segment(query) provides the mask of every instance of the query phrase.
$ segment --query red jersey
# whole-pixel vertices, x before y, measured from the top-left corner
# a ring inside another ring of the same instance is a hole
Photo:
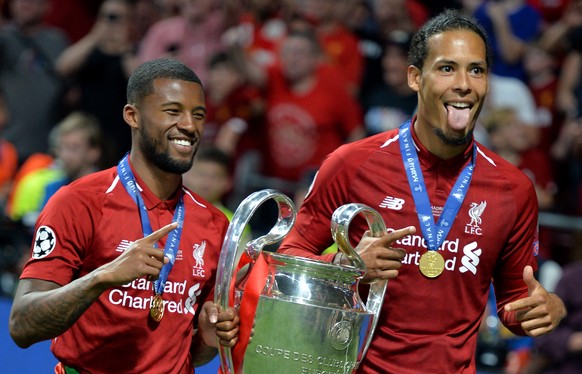
[[[88,373],[193,373],[190,348],[198,310],[206,299],[212,296],[220,250],[229,222],[220,211],[184,187],[185,220],[174,265],[166,282],[163,294],[165,309],[163,318],[158,324],[148,317],[153,295],[153,282],[143,277],[125,285],[107,289],[69,330],[52,341],[51,350],[62,363]],[[64,285],[119,257],[133,241],[144,238],[137,206],[120,181],[115,167],[88,176],[61,188],[50,200],[38,219],[31,257],[20,278],[36,278]],[[170,200],[162,201],[156,197],[134,171],[135,177],[148,212],[152,229],[157,230],[171,222],[180,194]],[[166,237],[157,244],[161,251],[164,247]]]
[[[0,139],[0,189],[12,181],[15,175],[18,168],[18,154],[15,147],[9,142],[3,139]]]
[[[305,172],[318,168],[325,156],[345,142],[351,131],[362,125],[361,110],[356,100],[352,98],[343,84],[340,76],[335,74],[334,68],[321,66],[317,72],[317,81],[311,90],[300,95],[291,91],[280,69],[274,68],[269,70],[269,81],[267,97],[266,129],[267,133],[267,157],[265,157],[267,175],[298,182]]]
[[[363,72],[363,65],[364,61],[358,45],[359,41],[353,32],[341,24],[337,24],[331,29],[319,33],[319,40],[331,65],[341,70],[343,75],[342,79],[344,80],[346,84],[355,86],[360,83]]]
[[[537,248],[537,200],[531,181],[515,167],[476,142],[477,148],[474,173],[465,198],[445,240],[438,250],[445,259],[445,271],[435,279],[426,278],[419,272],[419,258],[427,251],[401,156],[398,128],[341,147],[325,160],[299,213],[296,223],[278,251],[286,254],[331,260],[334,254],[317,257],[333,242],[330,231],[330,218],[337,207],[354,202],[366,204],[381,213],[389,231],[412,225],[416,227],[416,233],[396,242],[393,246],[405,249],[406,255],[397,278],[389,281],[384,303],[370,348],[359,369],[358,373],[475,373],[474,357],[478,328],[486,305],[490,281],[494,280],[499,309],[509,302],[527,296],[528,291],[522,277],[525,265],[535,266],[534,252]],[[471,161],[472,146],[464,154],[449,160],[441,160],[427,151],[413,135],[434,218],[439,218],[446,200],[462,169]],[[357,243],[368,228],[363,217],[355,217],[350,231],[351,243]],[[514,332],[524,334],[512,314],[505,314],[501,309],[500,317]]]

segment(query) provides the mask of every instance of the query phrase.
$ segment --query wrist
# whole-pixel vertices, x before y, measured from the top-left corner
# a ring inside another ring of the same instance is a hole
[[[199,335],[200,331],[199,329],[195,334],[192,340],[192,344],[190,350],[192,357],[195,366],[200,366],[211,361],[215,357],[218,352],[217,348],[210,346],[206,343],[204,338]]]
[[[90,275],[90,281],[88,285],[91,290],[94,290],[100,294],[110,287],[117,285],[112,280],[105,269],[101,268],[98,268],[88,275]]]
[[[567,315],[567,310],[562,300],[559,296],[552,292],[549,292],[550,296],[554,298],[558,303],[559,304],[561,309],[560,320],[564,319]]]

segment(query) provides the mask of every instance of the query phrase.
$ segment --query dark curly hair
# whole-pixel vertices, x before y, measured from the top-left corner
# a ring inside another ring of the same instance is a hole
[[[171,59],[155,59],[143,63],[135,70],[129,79],[127,87],[127,102],[130,104],[138,104],[147,96],[153,92],[153,81],[156,79],[163,79],[165,78],[182,80],[197,83],[202,85],[201,81],[194,71],[179,61]]]
[[[480,36],[484,43],[486,48],[486,61],[488,68],[492,63],[492,53],[488,38],[486,33],[482,26],[477,22],[475,18],[466,15],[455,9],[447,9],[427,22],[417,31],[413,37],[410,48],[408,58],[408,63],[422,70],[423,65],[429,51],[428,40],[434,35],[453,30],[470,30]]]

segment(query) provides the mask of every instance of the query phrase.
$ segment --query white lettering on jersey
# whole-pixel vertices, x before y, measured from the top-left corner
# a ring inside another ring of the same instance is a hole
[[[464,255],[461,259],[462,266],[459,269],[461,273],[465,273],[468,271],[475,275],[477,271],[477,267],[480,261],[479,257],[482,253],[482,250],[479,248],[477,248],[477,242],[472,242],[464,247],[463,250]]]
[[[153,294],[146,297],[135,295],[130,290],[152,290],[154,283],[144,277],[142,277],[124,285],[120,288],[113,289],[109,291],[108,298],[109,302],[113,305],[118,305],[126,308],[146,310],[150,308],[153,298]],[[185,280],[180,282],[174,281],[175,282],[167,281],[164,287],[164,295],[175,294],[183,296],[177,301],[165,299],[163,302],[165,310],[170,313],[186,314],[190,313],[195,314],[193,306],[196,302],[196,297],[201,293],[199,283],[192,286],[187,293],[188,297],[185,299],[181,298],[186,295],[186,289],[187,281]]]

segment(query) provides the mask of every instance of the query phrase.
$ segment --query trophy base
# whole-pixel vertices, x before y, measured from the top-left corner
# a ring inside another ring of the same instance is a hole
[[[302,304],[270,297],[261,296],[257,308],[253,338],[247,348],[243,361],[243,372],[248,373],[311,374],[352,373],[356,366],[373,317],[370,313]]]

